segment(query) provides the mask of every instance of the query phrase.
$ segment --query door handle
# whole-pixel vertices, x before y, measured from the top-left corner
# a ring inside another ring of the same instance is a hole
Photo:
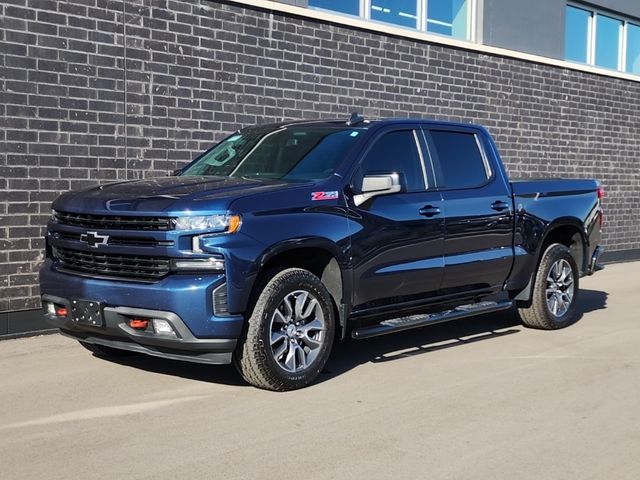
[[[505,202],[501,201],[496,201],[490,205],[493,210],[500,211],[504,210],[509,208],[509,204]]]
[[[422,207],[419,211],[420,215],[426,216],[427,217],[431,217],[437,215],[441,213],[440,208],[432,206],[433,205],[429,205]]]

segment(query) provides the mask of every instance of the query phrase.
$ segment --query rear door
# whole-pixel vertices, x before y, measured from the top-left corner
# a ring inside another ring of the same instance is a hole
[[[434,174],[446,208],[444,255],[444,273],[441,286],[443,294],[477,290],[500,290],[511,268],[513,256],[512,242],[514,217],[509,187],[495,158],[489,155],[490,149],[482,132],[472,128],[434,125],[424,129],[426,139],[434,166]]]
[[[355,310],[411,300],[435,295],[440,286],[443,270],[444,213],[441,194],[434,189],[434,181],[431,169],[426,167],[423,156],[424,144],[419,126],[404,126],[383,130],[368,146],[351,180],[351,187],[356,193],[364,175],[398,173],[403,187],[400,192],[371,198],[358,207],[349,199],[350,216],[352,228],[352,261],[354,280],[353,304]]]

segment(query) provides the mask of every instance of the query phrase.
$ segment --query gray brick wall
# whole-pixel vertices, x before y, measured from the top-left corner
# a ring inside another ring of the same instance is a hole
[[[376,34],[212,1],[134,0],[3,0],[0,10],[0,312],[38,307],[37,269],[43,258],[43,233],[52,200],[62,192],[99,182],[164,174],[184,163],[224,134],[243,125],[291,118],[344,117],[355,108],[370,116],[413,116],[479,122],[493,132],[512,176],[557,176],[598,177],[607,188],[605,244],[611,251],[640,248],[640,178],[638,166],[640,139],[640,84],[627,81]]]

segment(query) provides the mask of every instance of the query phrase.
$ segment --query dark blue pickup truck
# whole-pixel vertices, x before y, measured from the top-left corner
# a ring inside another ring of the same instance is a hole
[[[551,330],[575,322],[579,278],[598,269],[603,214],[601,208],[602,189],[594,179],[509,181],[491,136],[480,126],[419,120],[366,120],[354,114],[348,121],[312,121],[253,126],[234,133],[170,177],[106,184],[62,195],[54,203],[46,239],[46,260],[40,273],[43,308],[48,321],[98,355],[113,356],[134,352],[209,364],[234,363],[248,383],[270,390],[289,390],[309,385],[322,370],[337,336],[360,339],[517,306],[524,325]]]

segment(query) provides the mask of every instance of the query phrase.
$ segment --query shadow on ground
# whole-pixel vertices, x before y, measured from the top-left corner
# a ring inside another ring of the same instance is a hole
[[[472,343],[489,340],[525,331],[515,309],[483,315],[365,340],[354,340],[350,339],[336,342],[330,359],[320,377],[319,382],[327,381],[365,363],[381,363],[428,353],[448,348],[462,347]],[[177,376],[194,380],[237,386],[247,386],[232,366],[214,366],[169,360],[143,355],[133,355],[128,357],[110,360],[120,364],[160,374]],[[578,308],[578,322],[586,313],[606,308],[608,293],[594,290],[581,290]]]

